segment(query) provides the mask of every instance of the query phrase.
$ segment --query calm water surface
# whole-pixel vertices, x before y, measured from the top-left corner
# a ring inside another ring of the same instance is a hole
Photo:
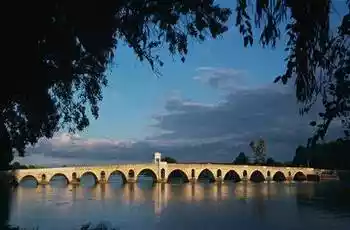
[[[190,184],[153,184],[146,180],[139,183],[122,185],[118,180],[111,180],[109,184],[94,186],[87,180],[83,180],[81,186],[75,187],[65,185],[64,181],[56,179],[51,185],[35,187],[30,182],[21,184],[13,193],[10,224],[26,227],[39,227],[40,230],[45,229],[59,230],[66,229],[77,229],[83,224],[90,222],[94,224],[104,222],[117,229],[164,229],[168,230],[179,229],[241,229],[254,229],[269,230],[274,229],[293,230],[305,229],[332,230],[350,230],[350,185],[338,182],[304,183],[225,183],[221,185],[204,183]]]

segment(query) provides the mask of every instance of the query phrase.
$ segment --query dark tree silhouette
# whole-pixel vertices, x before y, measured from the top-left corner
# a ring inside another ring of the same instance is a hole
[[[177,162],[174,158],[166,156],[162,158],[161,161],[164,161],[168,163],[177,163]]]
[[[255,164],[264,164],[266,160],[266,145],[265,141],[261,138],[259,138],[259,139],[257,142],[251,141],[249,145],[253,151]]]
[[[347,12],[338,25],[337,30],[330,30],[330,17],[335,0],[254,0],[237,0],[236,15],[236,24],[244,39],[244,46],[253,45],[253,22],[256,28],[262,28],[259,41],[263,47],[275,47],[277,40],[281,38],[281,34],[286,34],[286,45],[285,50],[288,54],[286,61],[286,71],[276,78],[275,82],[282,81],[285,85],[291,78],[295,80],[297,100],[302,103],[301,114],[307,113],[317,101],[322,101],[325,110],[319,114],[322,122],[318,124],[314,121],[309,123],[316,128],[313,137],[309,139],[309,144],[314,145],[319,139],[323,139],[331,122],[338,117],[342,121],[345,137],[349,138],[350,126],[350,30],[350,0],[346,0],[343,7]],[[283,26],[285,30],[281,32]]]
[[[244,152],[240,152],[238,156],[237,156],[233,162],[235,164],[239,164],[243,165],[242,164],[244,165],[249,163],[249,159],[248,158],[245,154]]]
[[[293,159],[293,165],[298,166],[308,166],[309,158],[310,160],[309,154],[306,147],[302,146],[298,146],[296,150],[295,155]]]
[[[338,140],[322,144],[318,144],[310,147],[306,147],[300,146],[296,149],[295,155],[293,159],[293,165],[298,166],[308,166],[318,168],[339,169],[343,169],[350,170],[350,156],[349,152],[350,146],[350,140],[346,140],[338,139]]]
[[[266,165],[270,166],[274,166],[276,163],[276,162],[272,157],[268,157],[270,158],[267,158],[266,163]]]
[[[18,162],[14,162],[13,164],[12,162],[11,168],[14,169],[21,169],[22,167],[22,165]]]
[[[8,29],[3,43],[10,48],[7,53],[2,55],[9,61],[8,70],[11,70],[10,76],[0,84],[0,169],[6,169],[13,158],[13,148],[22,156],[27,145],[36,143],[40,137],[51,138],[55,132],[63,128],[72,132],[82,130],[89,125],[88,109],[94,118],[98,117],[98,104],[102,97],[102,88],[107,85],[106,71],[110,65],[116,52],[117,44],[125,43],[133,50],[140,61],[146,60],[157,74],[158,68],[164,64],[156,51],[162,47],[167,47],[171,55],[178,55],[183,62],[188,51],[187,44],[189,39],[202,41],[210,37],[215,38],[227,30],[225,23],[229,18],[231,11],[215,4],[210,0],[193,0],[189,1],[173,0],[162,1],[158,0],[83,1],[82,1],[54,1],[10,3],[6,6]]]

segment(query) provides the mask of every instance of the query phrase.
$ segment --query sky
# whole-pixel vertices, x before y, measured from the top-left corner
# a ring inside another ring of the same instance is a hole
[[[164,155],[173,157],[180,161],[197,161],[230,162],[242,151],[251,156],[252,152],[249,146],[250,141],[262,138],[267,142],[267,156],[283,161],[292,160],[297,145],[305,145],[312,132],[308,124],[321,108],[317,107],[309,114],[300,117],[292,83],[286,86],[272,83],[276,76],[283,73],[286,54],[283,50],[283,42],[278,43],[275,49],[264,49],[256,44],[249,48],[244,48],[242,39],[237,28],[231,26],[228,32],[218,39],[205,41],[201,44],[190,42],[188,55],[184,64],[176,57],[170,57],[166,49],[158,52],[165,64],[160,70],[162,75],[157,77],[146,62],[140,63],[136,58],[132,50],[122,44],[117,47],[114,65],[108,72],[109,86],[103,90],[104,99],[100,104],[100,112],[98,120],[91,120],[90,125],[85,131],[73,135],[63,132],[57,133],[52,140],[42,139],[33,147],[28,147],[26,157],[22,158],[15,157],[15,161],[26,164],[57,165],[115,163],[151,161],[154,152],[159,151]],[[340,125],[336,125],[330,130],[329,137],[335,137],[341,133]],[[221,5],[233,7],[233,1],[219,1]]]

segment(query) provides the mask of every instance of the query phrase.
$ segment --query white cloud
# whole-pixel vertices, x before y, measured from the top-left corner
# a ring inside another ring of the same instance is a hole
[[[187,100],[181,100],[180,93],[166,101],[164,113],[154,115],[155,124],[151,125],[156,129],[161,131],[156,134],[151,135],[143,141],[129,141],[109,139],[100,139],[84,138],[77,135],[61,134],[50,140],[41,140],[36,147],[27,149],[30,154],[45,153],[36,157],[50,159],[56,162],[117,162],[148,161],[152,160],[152,152],[159,151],[183,161],[232,161],[241,150],[250,153],[249,142],[260,137],[264,138],[267,142],[268,155],[283,160],[289,160],[293,157],[296,147],[301,144],[306,144],[307,138],[311,136],[312,131],[308,124],[310,120],[315,119],[320,108],[316,105],[315,111],[302,117],[299,115],[293,87],[274,84],[255,86],[249,83],[253,81],[245,71],[238,71],[230,69],[222,69],[203,67],[198,69],[199,74],[196,79],[217,89],[225,92],[224,100],[216,104],[205,104]],[[335,138],[341,134],[339,125],[334,125],[328,135]]]
[[[208,84],[212,87],[217,89],[230,91],[244,89],[250,88],[247,76],[248,76],[246,71],[233,69],[224,68],[204,67],[197,68],[198,75],[194,77],[194,79],[206,84]]]

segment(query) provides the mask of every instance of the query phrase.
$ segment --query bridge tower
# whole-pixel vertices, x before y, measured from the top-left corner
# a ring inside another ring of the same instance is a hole
[[[157,182],[161,182],[162,183],[166,182],[165,174],[167,170],[167,162],[162,162],[161,157],[161,153],[159,152],[155,152],[154,155],[154,164],[156,164],[156,170],[157,178],[158,178]]]

